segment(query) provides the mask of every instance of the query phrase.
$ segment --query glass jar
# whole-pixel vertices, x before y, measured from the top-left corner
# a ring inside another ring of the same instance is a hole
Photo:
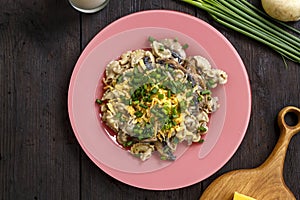
[[[98,11],[102,9],[108,4],[109,0],[69,0],[69,3],[77,10],[84,13],[93,13]]]

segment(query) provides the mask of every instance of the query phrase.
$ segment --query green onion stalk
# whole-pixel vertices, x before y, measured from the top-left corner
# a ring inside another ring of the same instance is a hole
[[[270,47],[276,51],[284,57],[297,63],[300,63],[300,38],[284,29],[284,28],[288,28],[292,32],[296,34],[300,34],[300,31],[281,22],[276,22],[246,0],[181,0],[184,2],[188,3],[201,9],[208,12],[212,17],[215,21],[227,27],[245,35],[262,43]]]

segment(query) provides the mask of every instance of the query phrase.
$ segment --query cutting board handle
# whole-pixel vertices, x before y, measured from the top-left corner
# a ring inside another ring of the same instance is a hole
[[[296,107],[292,106],[289,106],[284,108],[279,112],[278,117],[278,124],[282,134],[288,135],[290,138],[297,133],[300,132],[300,109]],[[285,115],[289,113],[294,113],[297,117],[297,124],[293,125],[288,125],[285,121]]]
[[[279,139],[274,149],[266,161],[258,167],[253,169],[245,169],[235,170],[222,175],[209,185],[200,198],[202,200],[213,199],[232,200],[234,192],[236,191],[260,200],[270,199],[291,200],[297,200],[284,182],[283,173],[283,169],[286,152],[290,141],[293,136],[300,131],[300,109],[289,105],[281,110],[278,115],[278,124],[281,130]],[[285,118],[288,113],[294,113],[297,117],[297,122],[293,124],[287,123]]]
[[[280,174],[282,175],[286,153],[289,143],[292,137],[299,132],[300,132],[300,109],[296,107],[292,106],[287,106],[280,111],[278,115],[278,123],[280,130],[280,136],[278,141],[274,149],[268,158],[259,168],[271,168],[267,170],[272,177],[274,174]],[[296,115],[297,117],[297,123],[294,125],[288,125],[285,120],[285,118],[288,113],[292,113]]]

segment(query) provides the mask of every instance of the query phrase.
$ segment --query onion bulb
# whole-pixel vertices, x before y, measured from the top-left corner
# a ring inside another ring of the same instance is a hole
[[[289,21],[296,21],[300,20],[300,0],[261,0],[263,8],[268,15],[275,19],[286,22]]]

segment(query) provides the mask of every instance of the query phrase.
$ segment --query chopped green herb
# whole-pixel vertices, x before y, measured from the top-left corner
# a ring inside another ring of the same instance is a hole
[[[199,143],[203,143],[204,141],[204,139],[201,139],[197,142]]]
[[[208,80],[207,85],[208,88],[212,88],[212,85],[213,87],[216,83],[212,80],[210,80],[212,79]]]
[[[139,104],[139,100],[137,100],[135,101],[131,102],[134,104]]]
[[[116,114],[116,118],[120,118],[122,115],[123,114],[119,112]]]
[[[163,113],[167,115],[169,114],[169,109],[166,107],[165,106],[162,110]]]
[[[101,104],[103,103],[103,101],[99,99],[96,99],[96,103]]]
[[[133,141],[128,141],[124,143],[123,146],[125,147],[129,147],[133,145]]]
[[[161,74],[156,74],[155,78],[158,79],[162,78],[161,77]]]
[[[200,96],[197,98],[198,102],[201,102],[203,100],[202,96]]]
[[[182,47],[184,49],[186,49],[190,46],[188,44],[184,44]]]
[[[147,123],[146,126],[147,129],[153,128],[153,126],[151,124]]]
[[[163,45],[160,45],[158,50],[160,51],[164,51],[165,49]]]
[[[179,112],[177,110],[176,107],[173,107],[172,110],[172,114],[175,115]]]
[[[211,91],[209,90],[204,90],[200,92],[202,95],[207,95],[211,94]]]
[[[192,96],[193,92],[194,91],[188,91],[186,94],[186,96],[187,98]]]
[[[172,120],[171,122],[173,126],[176,126],[178,124],[176,122]]]
[[[154,38],[150,36],[148,37],[148,41],[152,43],[154,40],[155,42],[155,38]]]
[[[117,81],[118,83],[123,81],[124,78],[121,74],[117,79]]]
[[[133,70],[134,75],[139,75],[140,74],[138,68],[136,67],[134,67],[134,72]],[[133,80],[134,80],[134,79],[133,78]]]
[[[158,88],[154,87],[151,91],[152,94],[156,94],[158,92]]]
[[[171,92],[172,91],[168,90],[167,95],[168,98],[171,98]]]
[[[143,133],[143,130],[137,127],[136,126],[133,130],[133,132],[135,135],[139,135]]]
[[[158,94],[158,99],[162,100],[163,98],[164,100],[164,95],[162,94]]]
[[[144,90],[147,90],[147,84],[144,84],[143,86]]]
[[[163,130],[170,130],[171,128],[171,124],[166,123],[166,125],[165,123],[162,129]]]
[[[185,111],[186,109],[187,104],[186,103],[185,101],[181,101],[179,104],[179,107],[180,111]]]
[[[143,113],[141,111],[137,111],[133,114],[138,118],[139,118],[143,116]]]
[[[151,102],[152,100],[150,96],[149,95],[148,93],[143,99],[144,102]]]
[[[175,115],[172,115],[173,120],[174,118],[178,118],[179,116],[177,114],[173,114]]]
[[[163,160],[167,160],[167,157],[165,156],[161,156],[160,159]]]
[[[139,104],[140,106],[141,107],[145,109],[149,108],[148,107],[148,106],[143,104]]]
[[[141,94],[142,97],[145,96],[146,90],[143,88],[142,87]]]
[[[176,137],[174,137],[172,141],[174,144],[178,144],[179,143],[179,139]]]
[[[199,132],[206,132],[207,130],[208,129],[202,126],[201,126],[197,129],[201,131]]]
[[[166,70],[167,69],[169,68],[169,64],[167,62],[165,65]]]

